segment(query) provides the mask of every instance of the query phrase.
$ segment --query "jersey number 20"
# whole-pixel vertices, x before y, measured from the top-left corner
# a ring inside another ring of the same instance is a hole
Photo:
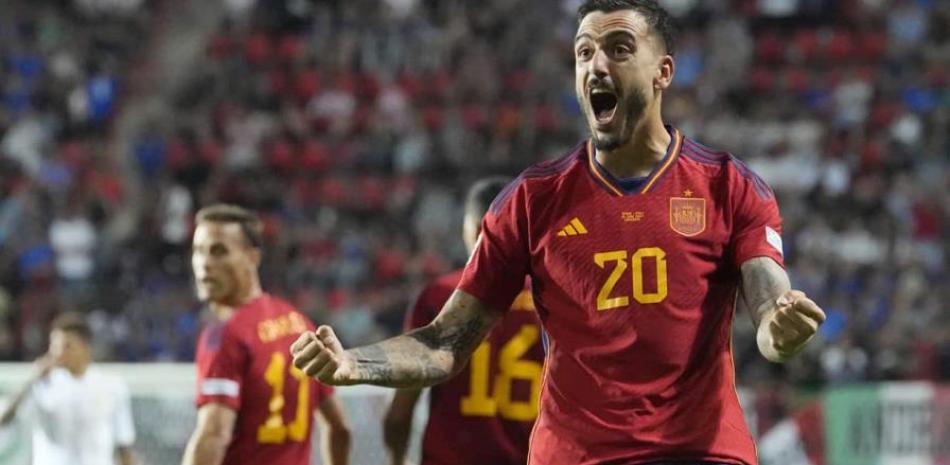
[[[633,297],[639,304],[650,304],[662,302],[667,297],[668,289],[668,281],[666,255],[664,251],[658,247],[638,248],[631,257],[632,269],[632,282]],[[621,278],[628,267],[627,258],[629,253],[625,250],[615,250],[617,251],[602,252],[594,254],[594,262],[601,268],[605,268],[608,262],[615,262],[616,264],[604,283],[597,297],[597,310],[607,310],[620,307],[625,307],[629,305],[629,296],[621,296],[611,297],[614,287]],[[644,292],[643,262],[646,257],[655,257],[657,282],[655,292]]]
[[[268,403],[269,415],[265,423],[258,428],[257,435],[258,442],[262,444],[282,444],[288,439],[297,442],[302,442],[307,438],[309,414],[309,394],[310,384],[305,374],[294,366],[290,366],[290,375],[297,380],[298,387],[295,420],[288,425],[284,425],[283,412],[285,401],[283,393],[285,380],[287,372],[287,363],[285,355],[280,352],[274,352],[265,372],[265,380],[272,389],[273,393]]]
[[[463,415],[492,417],[499,414],[503,418],[515,421],[529,421],[537,418],[542,364],[529,360],[520,359],[539,339],[539,328],[535,325],[524,325],[502,348],[498,357],[498,370],[495,374],[493,390],[489,385],[491,354],[491,347],[488,342],[482,342],[473,354],[470,361],[470,394],[461,400],[460,408]],[[512,399],[512,384],[516,378],[530,383],[530,396],[528,400],[516,401]]]

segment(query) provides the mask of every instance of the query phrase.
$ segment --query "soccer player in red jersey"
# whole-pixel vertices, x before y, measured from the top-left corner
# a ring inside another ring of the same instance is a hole
[[[199,338],[196,357],[198,418],[196,427],[184,453],[182,465],[306,465],[310,463],[311,434],[314,427],[313,412],[317,408],[328,425],[329,465],[346,465],[349,453],[350,433],[331,387],[315,381],[290,364],[287,346],[299,335],[314,330],[312,322],[288,303],[262,291],[258,273],[261,256],[261,223],[254,213],[239,207],[219,204],[207,207],[198,212],[193,240],[192,264],[198,297],[207,304],[217,318],[215,322],[204,328]]]
[[[579,9],[579,23],[574,45],[577,94],[592,136],[560,159],[531,166],[496,199],[484,220],[481,238],[456,291],[431,325],[376,344],[345,351],[329,326],[302,335],[291,348],[296,366],[330,384],[368,383],[398,387],[418,387],[443,381],[458,371],[521,289],[518,279],[530,274],[538,314],[550,339],[539,415],[531,441],[529,465],[653,464],[670,462],[756,465],[757,456],[736,395],[730,336],[733,314],[738,308],[752,317],[760,353],[770,361],[782,362],[803,349],[825,317],[821,309],[801,291],[792,290],[783,265],[780,216],[773,191],[740,161],[728,153],[703,146],[662,121],[661,99],[674,78],[673,22],[655,0],[586,0]]]
[[[421,465],[521,465],[527,461],[528,441],[537,414],[544,352],[541,341],[541,333],[530,290],[522,289],[511,306],[510,310],[475,351],[468,368],[454,378],[431,389],[428,418],[423,437]],[[422,390],[409,388],[397,390],[385,419],[384,437],[393,465],[403,465],[415,406]],[[466,195],[463,238],[469,253],[473,251],[483,217],[492,201],[512,179],[496,176],[476,182]],[[433,321],[460,281],[462,269],[436,279],[421,292],[407,316],[405,327],[407,331],[426,326]]]

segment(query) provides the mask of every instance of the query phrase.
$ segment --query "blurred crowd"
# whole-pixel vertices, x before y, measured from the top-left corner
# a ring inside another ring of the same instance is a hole
[[[573,89],[573,38],[577,0],[463,0],[229,1],[201,59],[189,69],[166,110],[141,127],[126,150],[117,150],[115,126],[151,40],[162,33],[151,13],[163,1],[66,1],[37,3],[11,0],[0,24],[0,360],[29,360],[44,351],[46,325],[56,312],[75,308],[91,315],[101,359],[125,361],[192,360],[194,340],[205,315],[193,296],[188,255],[193,213],[201,206],[221,200],[256,208],[265,219],[267,243],[262,273],[266,289],[291,300],[320,323],[333,323],[346,343],[364,343],[396,333],[414,292],[429,279],[462,264],[461,197],[467,184],[484,174],[516,174],[531,163],[558,156],[587,135]],[[665,98],[665,118],[689,136],[742,158],[775,188],[783,214],[786,263],[793,283],[825,308],[829,316],[816,342],[798,359],[784,366],[770,365],[757,355],[748,317],[739,314],[736,324],[736,364],[741,384],[816,386],[865,380],[950,379],[950,234],[950,4],[935,0],[664,0],[682,24],[674,86]]]

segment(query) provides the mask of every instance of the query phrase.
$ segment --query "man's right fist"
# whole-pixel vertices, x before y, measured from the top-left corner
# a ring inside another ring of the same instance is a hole
[[[325,325],[320,327],[314,332],[304,332],[290,348],[294,366],[301,370],[309,376],[317,378],[320,382],[330,385],[341,385],[354,384],[353,376],[355,365],[351,355],[344,350],[339,340],[332,329]]]

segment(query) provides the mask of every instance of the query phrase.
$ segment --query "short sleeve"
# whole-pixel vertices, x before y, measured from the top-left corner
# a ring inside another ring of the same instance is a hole
[[[732,194],[733,206],[733,231],[731,241],[732,257],[735,267],[740,268],[744,262],[752,258],[763,256],[772,258],[780,265],[784,267],[782,237],[782,222],[775,195],[766,183],[743,164],[736,162],[737,169]]]
[[[130,394],[126,385],[122,381],[117,381],[115,390],[116,400],[117,401],[114,421],[115,441],[116,445],[120,447],[131,447],[135,440],[135,433]]]
[[[472,255],[467,263],[458,288],[470,294],[499,311],[506,312],[514,299],[523,288],[524,280],[529,270],[529,258],[526,207],[527,195],[523,181],[519,179],[500,193],[483,219],[481,232]]]
[[[199,407],[211,402],[221,403],[237,410],[240,406],[244,367],[247,363],[248,354],[246,349],[237,336],[224,324],[214,324],[203,331],[200,339],[196,357],[198,370],[197,379],[198,389],[196,403]]]

